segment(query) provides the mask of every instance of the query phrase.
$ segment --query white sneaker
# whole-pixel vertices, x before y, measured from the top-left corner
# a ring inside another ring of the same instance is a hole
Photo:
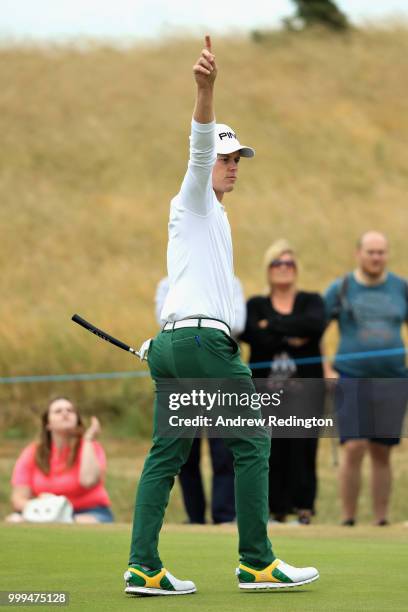
[[[125,593],[131,594],[154,595],[175,595],[190,594],[196,592],[195,584],[191,581],[183,581],[176,578],[167,570],[163,568],[159,570],[145,570],[139,565],[128,568],[124,575],[124,579],[126,584]]]
[[[236,574],[239,581],[239,588],[248,590],[255,589],[269,589],[295,587],[311,583],[319,578],[319,573],[317,569],[313,567],[296,568],[276,558],[271,564],[262,570],[255,570],[242,562],[236,570]]]

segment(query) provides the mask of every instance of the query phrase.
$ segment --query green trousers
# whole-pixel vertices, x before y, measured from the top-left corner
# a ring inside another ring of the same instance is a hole
[[[239,378],[241,390],[243,380],[249,392],[254,392],[250,369],[241,362],[238,344],[221,331],[210,328],[184,328],[171,331],[160,332],[153,341],[149,351],[148,362],[152,377],[157,384],[162,379],[216,378],[221,379]],[[161,568],[162,564],[158,551],[158,540],[170,494],[176,476],[187,459],[191,448],[192,438],[171,438],[159,436],[157,430],[158,411],[162,409],[155,395],[153,445],[146,459],[139,483],[135,505],[130,556],[129,564],[143,564],[153,569]],[[269,515],[268,502],[268,478],[270,443],[270,437],[266,434],[258,437],[243,436],[235,438],[226,438],[225,442],[232,452],[234,461],[236,510],[239,539],[239,550],[240,560],[260,569],[271,563],[275,558],[266,532]],[[241,416],[248,416],[249,409],[242,408]]]

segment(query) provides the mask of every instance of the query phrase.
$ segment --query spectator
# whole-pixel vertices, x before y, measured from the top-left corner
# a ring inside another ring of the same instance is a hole
[[[386,237],[381,233],[370,231],[362,235],[357,244],[357,266],[355,270],[331,284],[326,293],[326,307],[328,320],[337,320],[340,336],[334,367],[325,363],[325,377],[330,378],[341,378],[338,389],[343,397],[340,406],[340,393],[337,394],[338,423],[341,443],[343,448],[339,474],[343,524],[350,526],[355,524],[361,480],[361,466],[364,455],[368,453],[371,459],[373,507],[376,526],[386,525],[388,521],[388,510],[391,486],[391,448],[398,444],[406,403],[406,385],[380,379],[406,379],[404,346],[401,334],[401,326],[407,318],[407,284],[405,280],[387,271],[388,245]]]
[[[212,487],[211,512],[213,522],[217,524],[235,521],[234,473],[232,453],[225,445],[222,439],[216,438],[209,438],[209,447],[213,472]],[[190,454],[186,462],[182,467],[179,474],[185,508],[188,516],[188,523],[205,523],[206,502],[200,467],[201,443],[201,437],[196,437],[193,442]],[[232,329],[232,336],[236,337],[244,330],[246,311],[242,288],[239,279],[234,277],[234,293],[235,323]],[[167,276],[158,283],[155,299],[155,311],[158,324],[162,325],[166,321],[161,318],[162,309],[169,289],[169,280]]]
[[[105,454],[101,445],[95,440],[101,429],[97,418],[92,416],[91,425],[85,430],[81,416],[71,401],[66,398],[60,397],[50,402],[48,408],[42,416],[40,441],[32,443],[23,450],[14,467],[12,478],[12,494],[11,499],[15,514],[10,516],[8,520],[23,520],[21,514],[29,500],[45,493],[65,496],[73,506],[75,522],[83,523],[113,522],[108,494],[103,484],[103,477],[106,466]]]
[[[312,357],[320,357],[319,341],[325,326],[324,302],[318,294],[298,290],[296,285],[298,265],[294,249],[286,240],[278,240],[267,250],[264,260],[269,288],[267,295],[254,296],[247,302],[247,321],[245,331],[241,338],[250,345],[250,363],[259,388],[261,378],[268,379],[268,384],[275,379],[280,381],[292,378],[308,378],[321,379],[323,374],[321,362],[297,364],[297,360]],[[276,438],[272,435],[269,480],[269,505],[272,516],[280,522],[284,522],[288,514],[296,511],[300,524],[309,524],[313,513],[317,489],[316,460],[318,441],[318,432],[314,432],[314,437]],[[324,393],[323,384],[308,384],[308,399],[316,417],[323,409]],[[296,403],[299,393],[294,398]]]

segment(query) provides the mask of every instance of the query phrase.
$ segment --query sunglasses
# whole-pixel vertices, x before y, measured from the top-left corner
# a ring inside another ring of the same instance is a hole
[[[287,268],[296,269],[296,262],[293,260],[274,260],[270,263],[270,267],[274,268],[287,267]]]

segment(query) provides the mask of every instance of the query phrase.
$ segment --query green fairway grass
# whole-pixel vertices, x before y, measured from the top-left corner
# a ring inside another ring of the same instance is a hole
[[[313,526],[307,529],[284,527],[274,528],[271,535],[276,553],[292,564],[317,566],[322,578],[312,585],[290,591],[247,593],[238,591],[234,570],[237,563],[235,527],[204,527],[166,526],[161,538],[161,551],[163,562],[177,577],[193,579],[199,592],[191,596],[151,598],[129,597],[124,594],[122,575],[126,567],[130,533],[130,525],[98,526],[49,526],[1,525],[0,530],[0,590],[69,591],[70,597],[69,610],[155,610],[245,611],[266,610],[283,611],[308,610],[312,611],[327,610],[364,611],[407,610],[406,580],[408,529],[398,526],[382,529],[371,527],[359,527],[352,529]],[[46,609],[58,609],[55,605]]]

